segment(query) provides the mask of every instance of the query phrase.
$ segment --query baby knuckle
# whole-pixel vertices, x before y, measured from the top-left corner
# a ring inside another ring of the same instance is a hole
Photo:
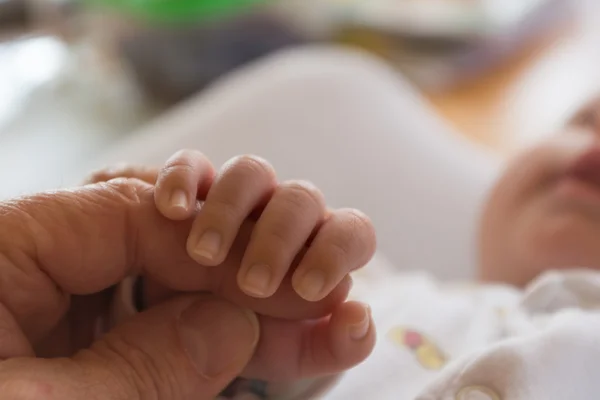
[[[166,161],[164,169],[175,167],[188,167],[191,169],[204,157],[201,153],[194,150],[185,149],[177,152],[170,158]]]
[[[355,234],[350,228],[348,230],[347,221],[343,220],[338,220],[330,229],[327,236],[326,247],[330,259],[335,260],[335,264],[344,264],[350,261],[356,245]]]
[[[348,222],[353,228],[349,228],[348,239],[349,243],[351,243],[350,247],[353,251],[352,256],[352,263],[354,267],[363,267],[373,257],[376,251],[377,241],[375,231],[369,219],[359,218],[351,218]]]
[[[190,163],[178,163],[176,164],[169,164],[165,165],[162,169],[161,174],[164,178],[169,178],[181,176],[186,176],[193,175],[195,172],[194,164]]]
[[[370,218],[360,211],[355,209],[343,209],[339,210],[341,217],[342,230],[347,231],[347,240],[354,240],[357,244],[375,240],[375,230]]]
[[[213,197],[203,205],[202,213],[222,220],[229,221],[237,220],[242,217],[242,210],[241,205],[237,203],[236,199],[228,196],[220,196],[218,197]]]
[[[349,242],[340,237],[334,239],[329,242],[328,247],[329,253],[332,258],[336,261],[336,265],[343,265],[350,260],[351,251],[351,247],[349,246]]]
[[[227,170],[239,173],[245,177],[264,177],[270,179],[274,179],[275,175],[274,169],[269,162],[262,158],[254,155],[242,155],[234,158],[228,163]]]
[[[334,218],[335,227],[332,234],[329,242],[330,250],[338,257],[349,261],[356,256],[357,252],[361,253],[374,251],[375,245],[375,233],[370,219],[360,211],[352,209],[343,209],[337,211]]]
[[[325,206],[324,203],[324,198],[320,190],[310,182],[306,181],[288,181],[281,185],[280,190],[284,193],[283,197],[287,203],[291,205],[295,209],[299,209],[303,211],[310,207],[316,209],[323,210]]]
[[[367,215],[360,211],[355,209],[345,209],[346,213],[348,217],[349,223],[353,229],[360,233],[364,233],[370,236],[374,236],[375,232],[373,224],[371,220]]]
[[[189,163],[193,160],[198,159],[196,158],[202,157],[202,153],[198,152],[197,150],[189,149],[181,149],[172,155],[167,163],[177,163],[181,162],[185,163]]]
[[[282,250],[289,247],[293,242],[294,237],[294,233],[290,225],[288,220],[279,220],[279,221],[271,223],[268,229],[268,239],[263,242],[270,244],[269,245],[270,248]]]

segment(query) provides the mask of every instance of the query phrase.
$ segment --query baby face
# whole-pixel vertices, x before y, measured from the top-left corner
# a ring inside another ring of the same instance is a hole
[[[518,156],[509,166],[492,192],[483,215],[480,238],[481,275],[483,279],[506,282],[519,285],[524,285],[544,270],[551,269],[581,267],[600,268],[600,131],[586,124],[572,124],[570,128]]]

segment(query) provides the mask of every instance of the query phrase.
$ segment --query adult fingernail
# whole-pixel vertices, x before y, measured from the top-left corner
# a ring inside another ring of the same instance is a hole
[[[215,230],[209,229],[202,234],[196,245],[194,249],[194,253],[200,256],[209,260],[213,260],[218,254],[220,249],[221,243],[221,235],[217,232]]]
[[[180,189],[177,189],[172,192],[169,202],[170,200],[170,206],[173,208],[187,210],[189,206],[189,204],[186,192]]]
[[[316,301],[321,300],[322,296],[322,292],[325,287],[326,283],[326,279],[325,274],[321,271],[317,269],[314,269],[307,272],[300,280],[296,288],[297,293],[303,298],[308,301]]]
[[[255,314],[226,302],[212,299],[197,301],[181,314],[178,326],[178,332],[183,346],[190,360],[200,374],[208,378],[215,378],[235,368],[242,368],[254,352],[258,338],[259,327]]]
[[[355,324],[351,324],[349,327],[349,335],[351,339],[356,340],[360,340],[364,339],[367,335],[369,331],[371,322],[371,311],[369,305],[363,305],[363,311],[364,315],[361,321]]]
[[[244,278],[242,285],[244,291],[251,295],[261,297],[267,296],[272,278],[271,268],[267,265],[263,264],[256,264],[249,269]]]

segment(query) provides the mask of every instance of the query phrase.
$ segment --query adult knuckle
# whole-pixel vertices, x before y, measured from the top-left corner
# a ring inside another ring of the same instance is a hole
[[[0,369],[0,399],[23,400],[61,400],[65,398],[72,399],[77,393],[78,397],[93,400],[98,399],[98,395],[94,391],[86,389],[88,381],[84,383],[85,373],[75,366],[71,359],[66,358],[44,359],[38,359],[32,362],[32,359],[24,358],[13,358],[2,362]],[[49,369],[60,371],[58,375],[47,373]],[[56,375],[65,377],[68,370],[68,379],[55,379]],[[39,373],[44,370],[46,373]]]
[[[91,173],[84,179],[83,183],[84,185],[97,183],[106,181],[110,179],[110,176],[107,170],[98,170]]]
[[[112,200],[123,201],[130,203],[138,204],[141,203],[144,192],[149,191],[149,188],[144,188],[139,180],[132,178],[117,178],[109,181],[100,186],[98,191],[94,193],[97,194],[99,198],[103,198]]]
[[[112,332],[109,337],[93,349],[98,356],[106,360],[107,372],[112,375],[115,382],[121,387],[123,392],[128,394],[128,398],[147,399],[179,398],[177,377],[172,372],[173,370],[166,359],[164,365],[151,354],[135,342]]]
[[[115,178],[131,176],[135,173],[136,167],[130,164],[124,163],[120,163],[99,169],[90,173],[87,178],[84,182],[87,184],[94,183],[105,182]]]
[[[48,394],[53,391],[51,383],[44,382],[38,379],[25,376],[8,380],[4,380],[0,382],[0,398],[4,399],[19,400],[29,400],[48,399]]]
[[[143,183],[137,179],[127,178],[119,178],[108,182],[104,184],[94,192],[83,196],[89,204],[81,208],[85,212],[86,209],[91,210],[95,207],[100,209],[100,211],[93,211],[96,215],[104,213],[119,217],[127,231],[126,237],[129,243],[126,247],[132,251],[127,257],[132,261],[138,258],[138,254],[134,251],[138,249],[137,242],[139,236],[139,232],[137,228],[140,224],[138,219],[139,215],[138,211],[146,205],[153,204],[153,187]]]

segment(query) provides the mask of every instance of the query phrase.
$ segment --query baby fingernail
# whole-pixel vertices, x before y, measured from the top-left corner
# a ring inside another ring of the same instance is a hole
[[[186,192],[180,189],[178,189],[172,192],[170,199],[170,204],[172,208],[177,208],[187,210],[188,208],[188,200]]]
[[[308,301],[316,301],[321,300],[323,291],[325,287],[326,283],[326,278],[324,273],[319,270],[315,269],[307,272],[301,279],[296,289],[298,294],[303,298]]]
[[[356,340],[361,340],[365,338],[368,334],[371,322],[371,314],[370,307],[366,305],[363,305],[364,313],[364,317],[359,323],[353,324],[349,326],[349,335],[351,339]]]
[[[218,254],[220,249],[221,243],[221,235],[217,232],[211,229],[209,229],[202,234],[196,245],[194,249],[194,253],[204,258],[209,260],[213,260]]]
[[[244,291],[254,296],[263,297],[267,295],[270,286],[271,278],[271,270],[269,266],[262,264],[256,264],[249,269],[244,278],[243,285]]]

